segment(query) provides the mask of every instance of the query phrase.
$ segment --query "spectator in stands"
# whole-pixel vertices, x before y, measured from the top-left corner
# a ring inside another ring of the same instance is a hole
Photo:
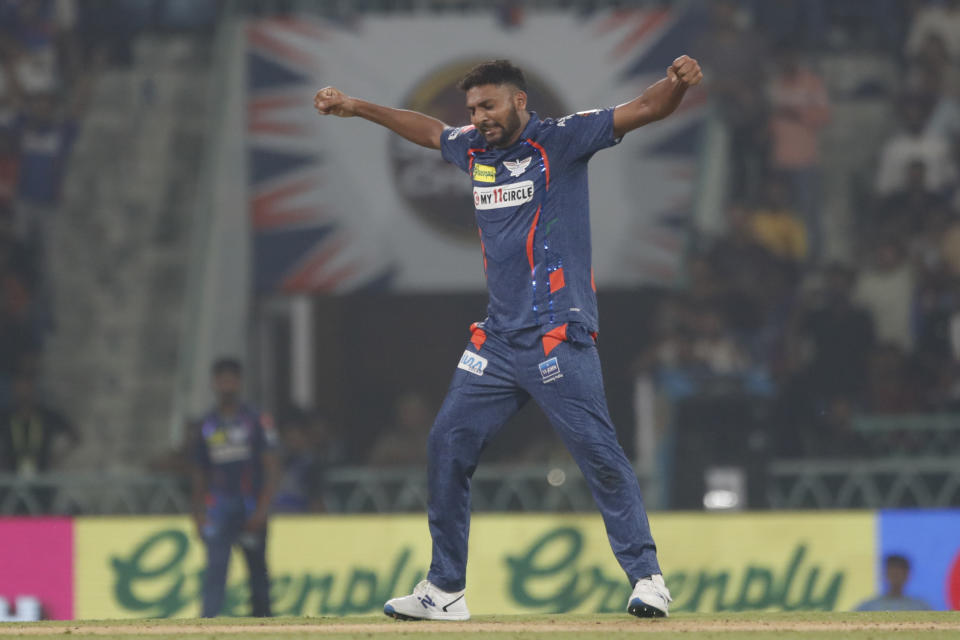
[[[896,345],[887,343],[876,346],[868,359],[866,381],[863,392],[859,399],[859,407],[862,412],[868,414],[901,414],[912,413],[920,410],[921,392],[919,385],[920,373],[906,351]]]
[[[709,307],[698,310],[694,318],[695,334],[693,340],[693,353],[695,358],[701,362],[712,376],[737,376],[745,373],[749,368],[748,356],[727,328],[723,316],[715,309]]]
[[[25,285],[28,289],[32,289],[36,286],[37,268],[34,255],[26,244],[18,238],[17,233],[15,215],[11,203],[0,201],[0,246],[8,248],[9,252],[8,256],[9,262],[7,266]]]
[[[421,393],[414,391],[408,391],[401,394],[396,400],[394,425],[382,432],[373,446],[368,458],[368,464],[375,466],[422,465],[426,463],[426,449],[423,444],[434,419],[428,403]]]
[[[875,230],[880,234],[889,237],[905,237],[922,232],[927,225],[927,219],[949,208],[949,202],[943,193],[931,190],[927,187],[927,166],[922,160],[911,160],[906,168],[906,175],[903,186],[886,196],[879,204]]]
[[[778,53],[777,72],[768,85],[768,98],[770,105],[771,169],[786,182],[790,205],[802,215],[806,226],[810,257],[814,262],[820,259],[822,249],[820,153],[819,134],[830,120],[830,106],[824,82],[811,67],[803,63],[797,51],[786,47]]]
[[[923,8],[918,11],[910,28],[906,44],[906,53],[908,57],[913,57],[919,54],[928,38],[933,35],[939,38],[945,45],[954,64],[960,64],[960,0],[945,0],[945,2],[927,2]]]
[[[66,452],[66,447],[76,447],[80,441],[80,435],[69,419],[43,403],[38,396],[36,381],[32,375],[20,373],[14,380],[11,406],[6,411],[0,412],[0,470],[11,472],[27,477],[50,470]],[[65,440],[64,447],[57,451],[60,440]]]
[[[18,245],[14,242],[0,239],[0,298],[4,298],[2,304],[7,313],[13,315],[19,322],[27,322],[30,314],[31,295],[24,275],[16,265]]]
[[[902,241],[889,238],[880,240],[873,248],[869,264],[860,272],[854,292],[854,301],[871,314],[878,341],[894,345],[909,352],[913,345],[912,322],[912,308],[916,287],[916,278],[913,265],[908,261]]]
[[[737,3],[730,0],[719,0],[711,3],[710,26],[696,48],[699,52],[698,59],[706,60],[708,90],[719,117],[725,126],[730,138],[728,159],[730,200],[738,202],[752,202],[759,197],[763,173],[766,163],[768,137],[765,129],[756,125],[766,120],[766,103],[763,91],[763,66],[756,63],[768,57],[768,46],[756,29],[751,29]]]
[[[906,595],[904,591],[910,575],[910,562],[906,556],[897,554],[889,554],[884,560],[884,578],[886,585],[884,593],[861,603],[856,607],[856,611],[896,611],[931,610],[930,605],[923,600]]]
[[[279,485],[272,504],[274,512],[299,513],[322,510],[321,480],[322,468],[310,431],[310,419],[306,413],[298,409],[292,409],[285,412],[280,433],[280,449],[281,467]]]
[[[51,89],[32,94],[26,99],[24,123],[21,132],[21,157],[18,206],[22,211],[30,239],[42,247],[43,233],[55,214],[60,201],[62,183],[70,153],[77,134],[77,114],[73,112],[62,112],[58,94]]]
[[[867,360],[875,342],[874,322],[868,310],[855,303],[852,296],[856,280],[856,273],[849,268],[835,263],[826,269],[822,294],[807,310],[801,312],[791,340],[795,355],[799,345],[804,344],[802,351],[810,353],[808,364],[795,361],[794,370],[804,373],[803,378],[814,388],[827,394],[853,393],[859,390],[865,377]]]
[[[915,61],[908,72],[908,87],[928,109],[928,115],[924,132],[926,136],[940,139],[953,140],[960,138],[960,70],[943,55],[936,55],[935,51],[943,51],[943,46],[932,38],[931,48],[933,52],[925,59]]]
[[[788,204],[785,184],[779,178],[773,177],[767,181],[764,200],[759,207],[749,213],[749,223],[751,232],[757,243],[777,258],[792,263],[802,263],[807,256],[808,250],[807,231],[801,218]]]
[[[13,128],[6,128],[0,125],[0,206],[8,205],[15,200],[19,178],[20,154],[18,138]]]
[[[25,84],[36,78],[45,78],[58,85],[69,84],[74,66],[78,61],[73,29],[76,22],[76,7],[73,0],[23,0],[18,2],[7,2],[0,9],[0,22],[3,26],[2,32],[10,47],[17,51],[16,70],[18,78]]]
[[[4,296],[0,296],[0,408],[6,406],[11,395],[13,378],[21,369],[25,361],[35,350],[36,346],[33,335],[23,320],[7,309],[7,302]]]
[[[907,96],[900,104],[901,121],[902,125],[901,130],[889,138],[884,144],[881,150],[875,185],[877,193],[881,196],[887,196],[905,187],[910,163],[921,162],[925,167],[926,186],[928,190],[944,193],[955,183],[957,173],[952,159],[949,141],[943,138],[926,135],[927,111],[922,100],[915,96]]]

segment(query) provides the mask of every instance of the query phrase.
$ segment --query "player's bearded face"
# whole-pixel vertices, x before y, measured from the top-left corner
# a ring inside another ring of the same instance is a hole
[[[490,147],[503,147],[513,143],[522,126],[521,116],[526,104],[526,94],[510,86],[504,85],[480,85],[467,90],[467,107],[471,117],[471,122],[484,136]]]

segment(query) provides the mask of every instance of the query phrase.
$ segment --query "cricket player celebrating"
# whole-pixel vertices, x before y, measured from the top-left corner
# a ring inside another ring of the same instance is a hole
[[[532,397],[547,415],[586,478],[604,520],[610,544],[633,589],[626,610],[639,617],[666,617],[671,599],[661,573],[637,478],[619,443],[607,408],[597,350],[598,314],[591,262],[587,163],[595,152],[618,143],[626,133],[671,114],[689,89],[703,78],[696,60],[682,55],[667,69],[666,76],[631,101],[615,107],[582,112],[558,119],[541,119],[527,108],[526,82],[522,71],[507,60],[488,61],[472,69],[460,82],[472,124],[454,128],[423,114],[376,105],[327,86],[317,92],[313,105],[321,115],[358,116],[385,127],[419,145],[440,150],[444,159],[470,174],[489,296],[487,319],[470,327],[472,333],[428,438],[429,525],[432,538],[432,562],[427,576],[410,595],[391,599],[384,606],[385,613],[398,619],[469,620],[465,595],[470,505],[470,480],[486,442]]]

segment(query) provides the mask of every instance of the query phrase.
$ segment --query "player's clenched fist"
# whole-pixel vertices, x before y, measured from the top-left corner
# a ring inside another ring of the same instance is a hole
[[[682,83],[687,86],[693,86],[699,84],[703,76],[700,66],[696,60],[686,55],[682,55],[674,60],[670,67],[667,70],[667,76],[673,84]]]
[[[333,87],[327,87],[320,89],[316,94],[314,100],[315,109],[322,115],[333,115],[343,117],[350,117],[355,115],[352,99],[341,91]]]

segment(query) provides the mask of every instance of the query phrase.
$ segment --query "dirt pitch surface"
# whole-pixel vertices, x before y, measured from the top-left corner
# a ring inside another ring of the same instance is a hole
[[[400,635],[408,637],[457,638],[483,633],[485,638],[555,639],[558,635],[567,638],[604,638],[631,635],[660,638],[748,638],[752,639],[819,638],[960,638],[960,613],[910,613],[844,614],[807,612],[802,614],[753,613],[747,614],[680,614],[665,620],[639,620],[626,615],[479,616],[469,622],[455,623],[423,622],[400,622],[378,617],[346,618],[294,618],[263,620],[220,619],[211,621],[182,620],[111,621],[26,623],[0,623],[0,637],[9,636],[36,639],[70,636],[91,636],[98,640],[149,637],[153,640],[211,638],[242,640],[317,638],[323,640],[354,638],[375,638],[388,635]]]

